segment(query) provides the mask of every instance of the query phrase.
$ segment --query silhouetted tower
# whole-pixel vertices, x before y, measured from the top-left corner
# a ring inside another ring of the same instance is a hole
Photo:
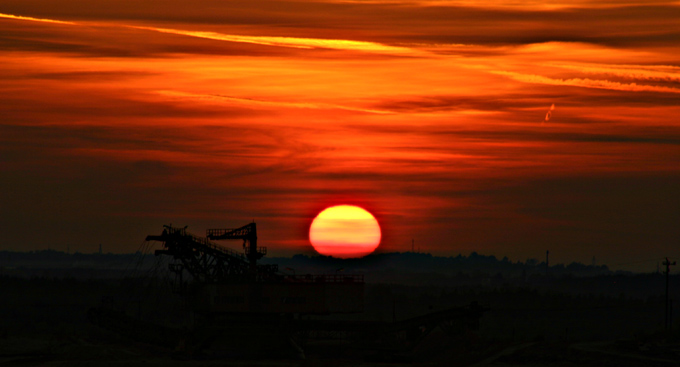
[[[548,275],[549,269],[549,250],[547,250],[546,253],[546,276]]]
[[[101,256],[102,252],[102,245],[100,242],[99,247],[99,253]]]
[[[668,330],[670,326],[669,323],[669,314],[670,310],[669,297],[669,280],[670,266],[675,265],[676,265],[676,261],[670,262],[667,256],[665,260],[662,264],[666,266],[666,272],[665,270],[666,277],[666,281],[665,304],[665,330]]]
[[[412,239],[412,253],[416,252],[415,251],[414,243],[414,239]]]

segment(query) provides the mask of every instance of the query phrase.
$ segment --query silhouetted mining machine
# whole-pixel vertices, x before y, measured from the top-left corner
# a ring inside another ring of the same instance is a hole
[[[214,315],[239,313],[246,314],[321,314],[362,312],[363,306],[364,278],[360,275],[286,275],[279,273],[277,265],[256,263],[267,253],[266,247],[257,247],[256,223],[252,223],[235,229],[208,229],[206,239],[189,234],[185,228],[165,226],[161,236],[149,235],[146,241],[158,241],[163,243],[163,249],[157,250],[154,254],[172,256],[173,262],[168,266],[175,275],[175,290],[186,297],[193,311],[206,315]],[[239,253],[213,243],[209,240],[239,240],[243,240],[244,253]]]
[[[192,235],[183,228],[165,226],[161,234],[147,236],[146,241],[162,242],[162,248],[155,251],[156,256],[170,257],[169,270],[174,276],[172,291],[181,295],[191,315],[194,325],[183,331],[159,328],[167,336],[156,343],[168,346],[167,338],[177,338],[179,344],[189,352],[227,346],[244,354],[261,354],[269,351],[280,356],[281,351],[292,352],[297,356],[304,355],[300,346],[310,339],[338,336],[363,347],[384,350],[403,351],[414,347],[437,326],[452,334],[464,329],[474,329],[484,310],[477,306],[454,308],[393,323],[313,319],[317,315],[364,312],[364,275],[330,274],[291,275],[279,273],[277,265],[257,263],[267,252],[266,247],[257,247],[256,223],[251,223],[236,229],[208,229],[205,238]],[[135,326],[122,326],[134,323],[129,316],[105,310],[93,310],[90,316],[97,324],[135,337]],[[243,252],[237,252],[212,242],[223,240],[243,240]]]

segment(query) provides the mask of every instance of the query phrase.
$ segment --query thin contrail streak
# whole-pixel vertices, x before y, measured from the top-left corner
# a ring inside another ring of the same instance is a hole
[[[201,94],[171,91],[158,91],[159,94],[173,97],[192,98],[218,102],[228,102],[248,104],[265,105],[282,107],[295,108],[329,109],[336,109],[377,114],[391,114],[394,112],[383,110],[379,110],[366,108],[324,103],[305,103],[278,101],[270,101],[235,97],[212,94]]]
[[[552,112],[555,108],[555,104],[553,103],[549,109],[545,117],[544,122],[548,122],[550,120],[552,113]]]
[[[648,92],[675,93],[680,93],[680,89],[671,87],[660,86],[631,83],[623,83],[607,80],[583,78],[559,79],[552,78],[540,75],[530,74],[525,74],[507,71],[489,71],[493,74],[506,76],[517,81],[528,83],[552,85],[559,85],[592,88],[634,92]]]

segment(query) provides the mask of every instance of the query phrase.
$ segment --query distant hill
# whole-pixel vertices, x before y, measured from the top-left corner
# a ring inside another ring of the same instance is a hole
[[[368,284],[404,287],[435,287],[467,289],[474,291],[481,289],[530,289],[577,294],[603,294],[614,296],[625,294],[629,297],[650,297],[663,293],[664,275],[659,273],[651,274],[636,274],[625,272],[613,272],[605,265],[594,266],[577,263],[552,265],[547,269],[544,263],[531,259],[525,262],[513,262],[505,258],[499,260],[496,256],[473,253],[468,256],[459,255],[448,257],[435,256],[425,253],[406,252],[375,254],[355,259],[341,259],[324,256],[295,255],[291,257],[262,258],[261,264],[278,264],[279,272],[283,274],[361,274]],[[0,251],[0,277],[36,278],[111,279],[169,276],[168,265],[170,258],[141,252],[130,254],[69,254],[59,251],[45,250],[29,252]],[[680,275],[672,275],[671,284],[680,284]]]
[[[339,272],[365,274],[372,279],[389,280],[397,280],[401,283],[409,283],[409,279],[419,279],[418,283],[429,276],[433,278],[457,278],[461,281],[467,279],[475,283],[483,279],[495,281],[506,281],[511,279],[524,281],[537,277],[588,277],[613,274],[606,265],[595,266],[578,263],[552,265],[547,269],[545,263],[532,260],[525,262],[511,262],[507,258],[499,259],[492,255],[481,255],[474,252],[468,256],[440,257],[425,253],[404,252],[406,253],[394,253],[372,254],[362,258],[350,259],[342,259],[325,256],[317,256],[295,255],[290,258],[279,257],[275,258],[263,258],[262,263],[278,264],[281,272],[290,274],[323,273],[335,273]]]
[[[278,264],[281,272],[332,272],[341,271],[359,273],[369,273],[377,271],[405,271],[411,273],[438,273],[450,275],[466,274],[472,276],[486,275],[491,276],[499,274],[504,277],[522,277],[537,274],[556,277],[567,276],[592,276],[612,273],[606,265],[593,266],[574,262],[568,265],[560,264],[553,265],[546,269],[546,264],[533,259],[523,262],[511,262],[506,257],[500,260],[492,255],[482,255],[474,252],[467,256],[460,255],[448,257],[434,256],[428,253],[396,252],[390,253],[372,254],[362,258],[343,259],[326,256],[309,256],[300,254],[289,257],[280,257],[264,258],[260,261],[265,264]],[[71,268],[93,268],[122,269],[129,268],[139,262],[148,262],[156,257],[152,254],[132,253],[128,254],[96,253],[85,254],[76,252],[72,254],[53,250],[24,252],[0,251],[0,266],[6,269],[19,267],[48,269]]]

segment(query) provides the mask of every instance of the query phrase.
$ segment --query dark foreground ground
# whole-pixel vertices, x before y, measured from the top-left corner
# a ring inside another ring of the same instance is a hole
[[[167,351],[140,344],[88,339],[62,340],[53,340],[37,338],[13,338],[4,339],[0,345],[0,365],[5,366],[293,366],[307,367],[328,366],[520,366],[582,366],[604,367],[671,366],[679,364],[680,343],[659,341],[647,343],[617,342],[547,342],[505,343],[485,341],[478,342],[474,345],[456,345],[436,340],[426,340],[427,345],[418,350],[407,360],[373,360],[336,346],[310,347],[305,360],[261,358],[235,359],[179,359],[171,357]]]
[[[117,303],[130,315],[149,322],[180,326],[184,313],[181,302],[163,281],[141,283],[136,280],[77,279],[69,278],[20,278],[0,276],[0,366],[323,366],[615,366],[663,366],[680,364],[680,343],[675,335],[663,333],[663,296],[631,297],[623,293],[617,296],[588,292],[563,292],[557,284],[538,287],[497,285],[449,286],[409,286],[390,284],[366,284],[365,313],[341,317],[346,319],[387,321],[400,320],[451,307],[463,306],[475,301],[491,309],[482,317],[479,330],[452,337],[436,328],[414,351],[391,355],[381,354],[338,340],[310,341],[305,347],[305,359],[279,358],[272,351],[238,356],[203,354],[188,356],[178,351],[132,340],[90,324],[86,315],[89,308],[106,303]]]

